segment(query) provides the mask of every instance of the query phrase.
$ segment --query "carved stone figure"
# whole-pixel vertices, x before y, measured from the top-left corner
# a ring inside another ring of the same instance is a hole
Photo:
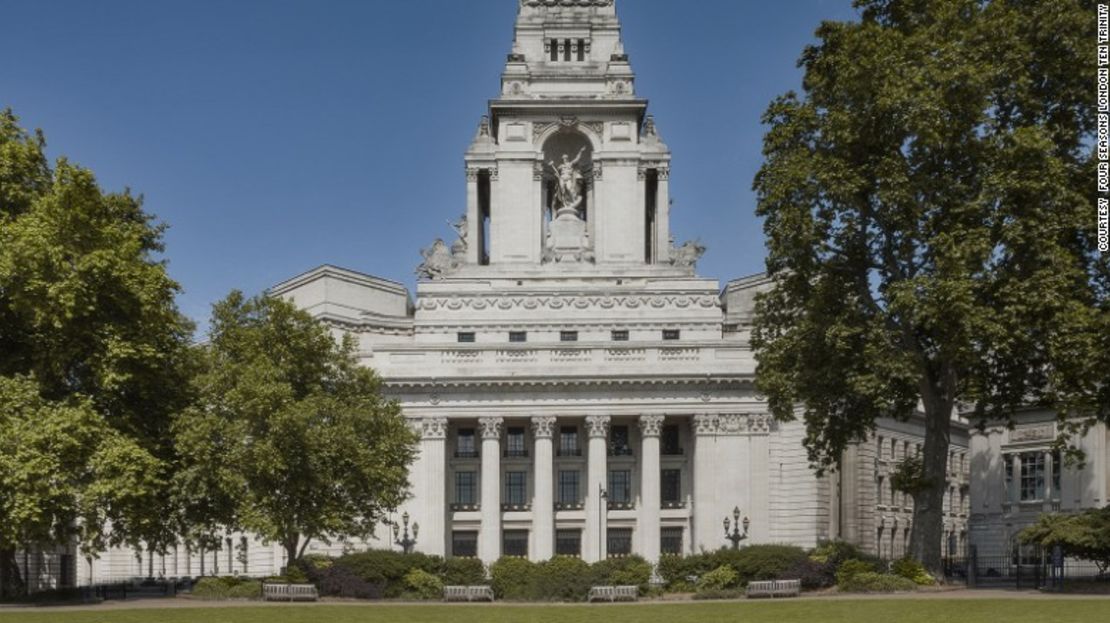
[[[458,221],[448,224],[457,232],[458,238],[451,247],[452,256],[461,262],[464,261],[468,246],[468,237],[469,229],[467,216],[463,213]]]
[[[424,260],[416,270],[417,278],[433,280],[442,278],[458,269],[459,263],[445,242],[441,239],[436,239],[431,247],[421,250],[421,254]]]
[[[558,181],[556,188],[555,207],[557,211],[568,210],[577,210],[582,201],[578,186],[585,176],[576,167],[581,160],[585,151],[584,146],[572,161],[567,154],[563,154],[561,165],[549,160],[548,165],[553,169]]]
[[[705,246],[696,241],[688,241],[680,246],[675,246],[672,240],[670,257],[673,265],[686,268],[693,269],[697,263],[707,250]]]

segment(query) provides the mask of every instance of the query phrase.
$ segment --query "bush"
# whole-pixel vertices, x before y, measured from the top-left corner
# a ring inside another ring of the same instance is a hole
[[[576,557],[566,556],[556,556],[550,560],[539,564],[536,573],[530,598],[551,601],[582,601],[587,597],[591,582],[591,569],[589,564]]]
[[[796,546],[767,544],[769,545],[753,545],[737,550],[723,549],[718,551],[716,558],[720,564],[729,564],[738,572],[740,587],[752,581],[786,579],[787,573],[809,558],[804,550]]]
[[[702,553],[688,556],[674,555],[665,555],[661,557],[657,566],[657,573],[664,582],[666,589],[673,592],[689,592],[693,590],[692,583],[688,578],[693,577],[699,577],[715,568],[712,564],[711,555]]]
[[[192,594],[196,598],[206,600],[246,599],[260,599],[262,594],[260,581],[229,576],[223,577],[202,577],[193,585]]]
[[[487,584],[485,567],[479,559],[473,558],[447,558],[443,563],[441,574],[445,585],[460,585],[467,586]]]
[[[634,585],[638,587],[641,594],[647,591],[652,572],[652,566],[646,560],[639,556],[633,555],[616,558],[610,558],[596,562],[589,569],[590,582],[592,586],[603,586]]]
[[[835,568],[828,563],[820,563],[809,557],[796,562],[794,566],[783,572],[779,579],[799,579],[803,590],[814,590],[831,587],[835,584]]]
[[[524,558],[503,557],[490,566],[491,585],[497,599],[522,600],[531,599],[534,591],[534,585],[537,574],[537,565]]]
[[[856,575],[864,573],[876,573],[876,567],[871,563],[856,559],[850,559],[843,562],[838,569],[836,573],[836,584],[841,587],[852,580]]]
[[[227,594],[229,599],[243,599],[258,600],[262,598],[262,585],[260,581],[245,581],[229,588]]]
[[[405,587],[411,594],[420,599],[429,600],[442,598],[443,594],[443,581],[437,576],[418,568],[414,568],[405,576],[404,581]]]
[[[891,569],[893,574],[908,579],[921,586],[932,586],[936,584],[935,578],[927,572],[922,564],[913,558],[906,557],[894,562]]]
[[[722,565],[717,568],[701,576],[697,583],[697,592],[700,594],[713,593],[717,593],[724,590],[735,588],[739,579],[738,573],[730,565]]]
[[[917,586],[913,581],[897,575],[883,574],[872,572],[860,572],[845,578],[845,582],[838,582],[839,589],[844,592],[881,593],[915,591]]]
[[[419,569],[433,575],[439,573],[443,566],[443,559],[417,552],[408,554],[389,550],[370,550],[364,552],[346,555],[334,560],[330,568],[345,567],[368,584],[380,587],[383,596],[389,598],[400,597],[406,589],[404,579],[412,569]]]
[[[381,599],[384,594],[384,582],[378,583],[371,583],[358,576],[351,568],[343,565],[332,565],[317,571],[313,580],[322,596],[356,599]]]
[[[745,590],[738,588],[733,588],[714,591],[698,591],[692,598],[696,600],[702,600],[711,599],[715,600],[734,599],[745,597]]]

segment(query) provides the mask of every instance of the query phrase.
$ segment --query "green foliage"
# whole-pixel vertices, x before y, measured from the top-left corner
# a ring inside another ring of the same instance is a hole
[[[751,581],[781,579],[808,557],[804,550],[796,546],[773,544],[743,546],[739,550],[722,549],[715,553],[714,560],[719,564],[727,564],[736,570],[742,587]]]
[[[921,586],[932,586],[936,584],[936,579],[930,574],[929,574],[921,563],[912,558],[907,557],[898,560],[893,563],[891,571],[895,575],[908,579]]]
[[[932,0],[928,2],[858,1],[858,21],[823,23],[802,56],[803,92],[777,97],[765,114],[764,164],[753,182],[769,248],[767,267],[773,286],[757,298],[752,338],[757,360],[757,384],[777,419],[793,420],[799,408],[807,430],[805,442],[812,463],[822,469],[833,467],[847,445],[867,439],[879,417],[907,418],[922,404],[928,422],[921,477],[927,488],[918,493],[910,548],[931,570],[939,567],[943,493],[952,409],[959,402],[972,405],[975,417],[1007,420],[1016,409],[1030,402],[1055,409],[1063,421],[1073,417],[1110,419],[1110,299],[1110,256],[1096,251],[1094,194],[1084,190],[1093,174],[1095,58],[1084,50],[1095,35],[1094,3],[1084,0]]]
[[[864,572],[855,574],[838,583],[838,587],[842,592],[863,593],[882,593],[915,591],[918,585],[912,580],[897,575],[883,574],[872,572]]]
[[[482,585],[487,583],[484,564],[477,558],[464,558],[452,557],[444,560],[442,568],[442,576],[445,585],[466,586]]]
[[[497,598],[509,600],[525,600],[532,599],[537,573],[537,565],[527,559],[511,557],[502,557],[490,566],[491,585]]]
[[[851,543],[843,541],[828,541],[813,549],[809,554],[810,559],[821,564],[828,564],[838,567],[843,562],[850,559],[861,559],[863,556],[861,550],[855,545]]]
[[[405,578],[412,570],[417,569],[429,574],[438,574],[443,564],[442,559],[417,552],[407,554],[390,550],[371,550],[364,552],[349,554],[336,559],[332,563],[331,568],[341,567],[350,570],[352,574],[369,584],[381,586],[384,597],[391,598],[400,597],[405,589]]]
[[[531,592],[531,598],[547,601],[581,601],[585,599],[592,584],[591,579],[591,566],[579,558],[568,556],[556,556],[550,560],[539,564],[536,573],[534,586]]]
[[[646,560],[639,556],[634,555],[615,558],[610,558],[593,563],[590,567],[590,576],[592,585],[633,585],[638,586],[641,593],[646,592],[651,577],[652,567]]]
[[[194,585],[191,593],[193,597],[204,600],[250,599],[254,600],[261,599],[262,593],[261,581],[234,577],[205,577],[198,580]]]
[[[697,582],[697,593],[717,592],[736,587],[739,581],[739,576],[736,570],[732,566],[723,564],[715,569],[701,576]]]
[[[877,566],[871,563],[856,559],[849,559],[842,562],[837,569],[836,574],[837,585],[842,586],[849,582],[857,575],[867,573],[877,573]]]
[[[1101,575],[1110,569],[1110,506],[1068,514],[1045,514],[1040,516],[1036,523],[1024,529],[1019,533],[1018,538],[1022,543],[1034,543],[1049,548],[1059,545],[1065,556],[1092,561],[1097,565]]]
[[[907,456],[895,468],[890,477],[892,487],[897,491],[906,493],[912,496],[929,489],[931,481],[924,476],[924,464],[920,457],[914,456]]]
[[[182,460],[175,481],[190,523],[206,532],[217,526],[235,526],[281,543],[291,560],[297,560],[311,540],[372,536],[385,513],[397,507],[407,496],[408,466],[414,458],[416,437],[403,420],[396,404],[381,398],[379,378],[356,362],[353,340],[335,341],[325,326],[284,300],[266,297],[247,299],[237,292],[214,306],[209,341],[202,349],[203,371],[196,380],[200,398],[173,426]]]
[[[439,577],[428,572],[418,568],[414,568],[407,573],[404,579],[404,584],[408,592],[420,599],[429,600],[438,599],[442,598],[444,583]]]
[[[667,555],[661,556],[656,568],[657,573],[663,581],[667,590],[674,592],[691,592],[693,588],[690,578],[695,578],[715,568],[712,563],[711,555],[703,553],[685,556],[677,555]]]

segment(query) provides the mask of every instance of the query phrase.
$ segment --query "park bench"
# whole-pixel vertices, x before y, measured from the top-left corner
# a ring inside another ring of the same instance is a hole
[[[619,601],[637,601],[639,594],[639,590],[637,586],[631,585],[626,586],[596,586],[591,588],[588,594],[588,601],[608,601],[612,602]]]
[[[801,580],[773,580],[771,581],[753,581],[748,584],[746,590],[746,596],[749,598],[760,597],[794,597],[799,595],[801,590]]]
[[[488,586],[477,585],[475,586],[444,586],[444,601],[494,601],[494,594],[492,588]]]
[[[265,601],[317,601],[319,596],[317,589],[313,584],[293,584],[263,583],[263,596]]]

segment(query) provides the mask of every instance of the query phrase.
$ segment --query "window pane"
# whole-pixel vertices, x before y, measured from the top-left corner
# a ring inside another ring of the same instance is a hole
[[[663,527],[660,533],[661,537],[660,550],[662,554],[682,554],[683,527]]]
[[[629,439],[629,427],[626,425],[611,426],[610,435],[610,441],[609,454],[612,456],[628,456],[632,455],[632,451]]]
[[[663,455],[677,455],[682,454],[682,449],[680,446],[680,434],[678,425],[664,425],[662,429],[661,441],[662,451]]]
[[[473,458],[478,456],[477,450],[475,430],[471,428],[467,429],[459,429],[457,435],[457,446],[456,453],[459,458]]]
[[[527,342],[527,332],[510,332],[509,337],[509,341],[513,343],[522,343]]]
[[[560,555],[577,557],[581,555],[581,530],[557,530],[556,535],[556,554]]]
[[[460,343],[474,343],[476,340],[476,336],[474,332],[459,332],[457,335],[457,341]]]
[[[631,500],[631,472],[628,470],[614,470],[609,472],[609,502],[616,504],[628,504]]]
[[[579,471],[559,471],[559,503],[567,505],[571,505],[579,503],[580,499],[579,494]]]
[[[452,534],[452,555],[458,557],[475,557],[477,554],[477,541],[478,533],[471,531],[454,531]]]
[[[561,341],[566,342],[574,342],[578,340],[578,331],[561,331],[560,336]]]
[[[626,330],[615,330],[611,332],[611,341],[629,341],[629,332]]]
[[[503,555],[515,557],[528,557],[528,530],[507,530],[503,532]]]
[[[521,427],[511,427],[507,429],[506,442],[506,457],[528,457],[525,445],[525,429]]]
[[[578,435],[577,428],[572,426],[566,426],[561,428],[560,432],[559,453],[562,456],[575,456],[580,455],[578,443]]]
[[[506,472],[505,493],[505,504],[512,506],[522,506],[526,504],[526,472],[516,471],[511,472]]]
[[[677,469],[663,469],[661,475],[661,487],[662,485],[661,498],[663,503],[675,504],[681,502],[681,471]]]
[[[609,557],[614,557],[625,556],[631,554],[632,529],[624,528],[608,528],[607,548]]]
[[[456,504],[471,505],[475,504],[476,496],[476,472],[469,471],[463,472],[456,472]]]

